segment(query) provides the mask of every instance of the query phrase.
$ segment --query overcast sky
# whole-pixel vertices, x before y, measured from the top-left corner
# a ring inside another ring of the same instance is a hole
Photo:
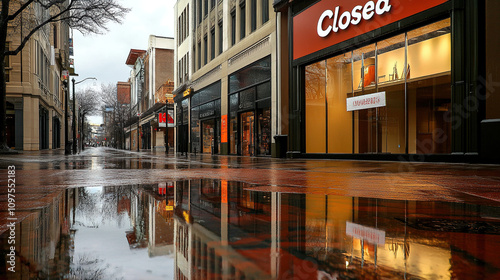
[[[121,25],[112,23],[108,25],[109,31],[103,35],[90,35],[84,36],[77,31],[74,31],[74,54],[75,72],[80,75],[74,79],[78,82],[88,77],[93,77],[98,78],[96,82],[91,80],[78,85],[83,87],[92,86],[100,86],[100,84],[115,84],[119,81],[127,81],[130,75],[131,68],[125,64],[130,49],[147,49],[149,35],[154,35],[168,37],[174,37],[174,0],[117,0],[117,2],[124,6],[132,9],[126,16]]]

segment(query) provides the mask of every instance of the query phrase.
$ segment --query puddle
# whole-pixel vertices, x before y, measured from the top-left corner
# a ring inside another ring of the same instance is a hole
[[[495,279],[500,275],[500,207],[426,201],[389,200],[314,194],[305,194],[255,191],[252,186],[244,183],[213,180],[190,180],[149,185],[68,189],[55,196],[52,203],[33,212],[15,227],[15,273],[8,271],[10,255],[9,230],[1,236],[1,257],[4,264],[0,271],[8,279],[254,279],[448,279]]]

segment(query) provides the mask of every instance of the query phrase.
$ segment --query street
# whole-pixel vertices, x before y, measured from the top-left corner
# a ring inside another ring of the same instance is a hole
[[[100,147],[88,148],[79,154],[66,156],[62,150],[27,152],[15,155],[0,155],[1,183],[0,195],[1,279],[383,279],[500,279],[500,191],[500,166],[495,165],[337,160],[279,159],[264,157],[214,156],[203,154],[184,156],[147,151],[136,152]]]

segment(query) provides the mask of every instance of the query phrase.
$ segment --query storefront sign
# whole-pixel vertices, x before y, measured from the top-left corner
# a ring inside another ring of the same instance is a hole
[[[189,96],[192,92],[192,89],[190,88],[186,90],[183,92],[183,97]]]
[[[348,98],[347,99],[347,111],[354,111],[373,108],[381,107],[385,107],[386,105],[386,92],[380,92],[378,93],[370,94]]]
[[[216,115],[215,114],[215,110],[210,110],[200,113],[199,118],[204,118],[212,116]]]
[[[427,0],[423,1],[405,0],[323,0],[295,16],[293,20],[293,52],[294,60],[336,44],[395,22],[447,2],[449,0]]]
[[[221,118],[221,143],[226,143],[228,142],[227,127],[227,115],[223,115]]]
[[[381,15],[390,11],[392,7],[389,3],[390,0],[379,0],[376,5],[373,1],[368,1],[364,6],[358,5],[353,8],[352,11],[345,11],[339,16],[340,5],[335,8],[335,15],[333,11],[328,9],[323,12],[318,21],[317,28],[317,32],[320,37],[324,37],[328,36],[332,32],[338,33],[339,29],[344,30],[351,24],[356,25],[360,23],[362,19],[365,20],[369,20],[376,14]],[[333,16],[333,23],[331,24],[328,23],[326,28],[324,30],[323,25],[327,22],[332,19]],[[329,20],[326,20],[327,17]]]
[[[168,110],[168,115],[165,113],[159,113],[158,116],[158,127],[166,127],[167,122],[168,120],[168,127],[174,127],[173,112],[173,110]]]
[[[355,238],[359,239],[364,240],[372,244],[377,244],[384,245],[385,243],[385,231],[380,230],[353,223],[347,221],[346,224],[346,234]]]

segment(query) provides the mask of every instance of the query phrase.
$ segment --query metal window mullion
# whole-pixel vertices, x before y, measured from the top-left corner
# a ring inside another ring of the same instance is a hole
[[[326,119],[325,124],[326,132],[325,136],[326,140],[325,145],[325,153],[328,153],[328,109],[327,90],[327,84],[328,74],[327,65],[327,61],[325,58],[325,71],[324,88],[325,92],[324,90],[325,116]]]
[[[375,92],[378,92],[378,43],[379,42],[375,43]],[[375,135],[376,139],[375,138],[376,146],[375,152],[378,153],[379,153],[378,142],[379,122],[379,114],[380,112],[378,106],[376,109],[376,119],[375,117],[376,125],[376,131]]]
[[[355,151],[355,111],[352,111],[352,152],[354,155]],[[354,58],[353,60],[354,53],[352,50],[351,53],[351,93],[354,98],[354,84],[353,86],[354,78]]]
[[[404,78],[405,80],[404,92],[405,96],[405,154],[409,153],[409,121],[408,112],[409,114],[408,105],[409,107],[408,100],[408,78],[407,80],[408,75],[407,70],[408,72],[408,65],[407,67],[408,61],[408,34],[409,33],[405,32],[405,62],[404,66],[405,72],[404,70],[405,76]]]

